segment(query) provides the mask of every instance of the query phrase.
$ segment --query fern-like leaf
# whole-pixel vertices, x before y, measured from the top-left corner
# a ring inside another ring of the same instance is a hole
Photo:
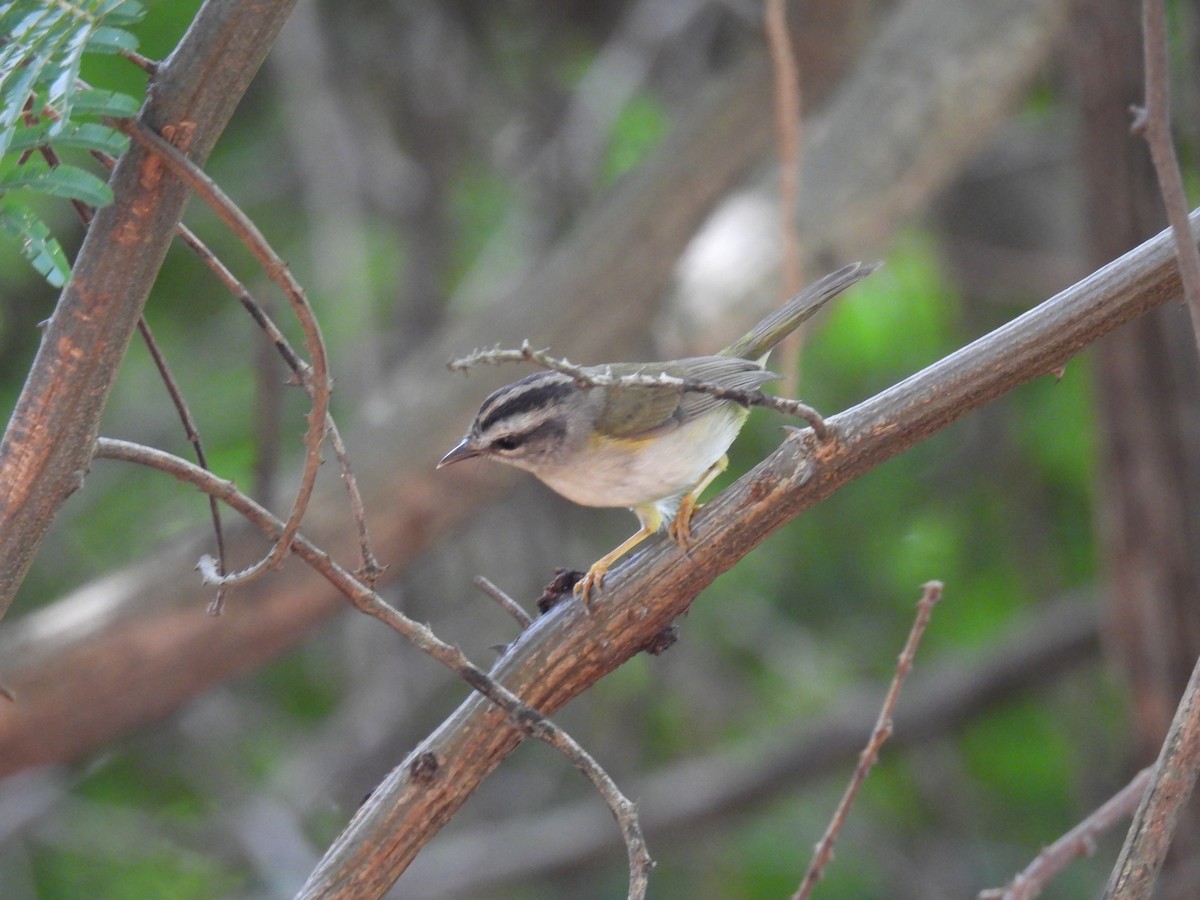
[[[113,195],[108,185],[90,172],[72,165],[62,164],[52,167],[38,161],[32,161],[0,176],[0,195],[23,189],[48,196],[81,201],[95,207],[104,206],[113,201]]]
[[[4,153],[14,137],[13,130],[28,109],[36,115],[44,104],[53,108],[64,129],[71,118],[78,87],[81,60],[85,52],[112,53],[137,49],[137,39],[123,27],[139,20],[144,14],[144,7],[134,0],[57,0],[9,0],[0,6],[0,80],[0,156]]]
[[[62,288],[70,278],[71,270],[64,251],[43,221],[27,208],[0,198],[0,231],[16,240],[23,255],[38,272],[55,288]]]
[[[119,156],[128,148],[129,138],[109,126],[98,123],[88,122],[69,126],[54,133],[51,128],[54,123],[45,123],[16,130],[9,148],[9,153],[22,153],[43,148],[53,149],[74,148],[105,153],[111,156]]]

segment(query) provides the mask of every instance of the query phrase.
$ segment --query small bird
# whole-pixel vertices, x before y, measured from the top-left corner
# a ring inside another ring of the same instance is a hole
[[[438,468],[470,458],[487,457],[530,472],[562,496],[578,504],[596,507],[630,507],[640,520],[640,530],[592,565],[574,589],[586,606],[614,562],[665,525],[672,540],[685,547],[689,544],[691,519],[701,492],[728,466],[727,452],[748,417],[748,408],[735,401],[665,385],[619,383],[620,377],[668,375],[750,393],[778,376],[763,368],[771,349],[830,300],[874,271],[880,264],[853,263],[815,282],[718,354],[652,363],[617,363],[584,368],[586,374],[611,383],[582,387],[573,376],[557,371],[540,371],[499,389],[484,400],[465,437],[439,461]]]

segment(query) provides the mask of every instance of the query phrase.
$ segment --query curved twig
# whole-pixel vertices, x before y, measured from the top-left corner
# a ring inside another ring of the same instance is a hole
[[[429,627],[414,621],[393,607],[366,584],[297,532],[289,541],[288,548],[350,600],[355,607],[392,628],[424,652],[447,667],[507,714],[511,722],[526,734],[549,744],[565,756],[593,783],[611,809],[625,841],[630,864],[629,900],[644,898],[648,874],[653,865],[638,820],[635,804],[623,795],[605,771],[571,736],[472,663],[458,647],[440,640]],[[98,437],[93,456],[149,466],[193,486],[234,509],[274,541],[280,541],[287,525],[228,481],[166,451],[127,441]],[[422,778],[437,778],[438,760],[422,758]]]
[[[210,560],[201,560],[201,569],[207,581],[216,585],[229,587],[245,584],[276,568],[287,555],[292,540],[297,534],[313,490],[322,459],[321,449],[327,428],[331,384],[323,338],[304,291],[255,225],[211,179],[171,143],[138,121],[117,119],[112,124],[144,148],[156,154],[198,196],[207,203],[252,253],[271,279],[284,291],[302,329],[311,364],[301,363],[301,381],[311,387],[312,408],[307,416],[308,426],[305,437],[306,453],[300,484],[284,527],[270,552],[258,562],[236,573],[221,575]]]

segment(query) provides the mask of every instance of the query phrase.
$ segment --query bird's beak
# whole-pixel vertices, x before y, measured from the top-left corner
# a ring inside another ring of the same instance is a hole
[[[461,442],[448,452],[437,464],[437,468],[439,469],[455,462],[476,457],[482,455],[482,451],[470,443],[469,438],[464,438]]]

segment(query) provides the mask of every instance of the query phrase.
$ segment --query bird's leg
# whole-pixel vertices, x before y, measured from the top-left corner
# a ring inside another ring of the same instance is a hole
[[[601,587],[607,572],[611,565],[626,553],[656,532],[658,528],[651,528],[644,525],[640,530],[592,565],[586,574],[574,585],[574,591],[584,605],[588,606],[592,589]]]
[[[702,492],[728,467],[728,455],[723,455],[706,472],[698,483],[681,501],[674,519],[669,526],[668,533],[672,540],[680,546],[686,549],[690,541],[692,516],[699,505],[697,501]]]

